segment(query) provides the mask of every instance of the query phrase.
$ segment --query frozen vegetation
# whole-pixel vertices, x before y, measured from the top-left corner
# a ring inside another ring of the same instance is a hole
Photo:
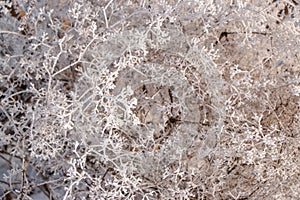
[[[41,200],[97,199],[168,200],[246,200],[262,199],[295,200],[300,198],[300,106],[300,0],[28,0],[1,0],[0,8],[0,199]]]

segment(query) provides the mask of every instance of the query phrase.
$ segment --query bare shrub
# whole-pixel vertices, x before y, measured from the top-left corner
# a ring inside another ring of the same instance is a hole
[[[0,122],[0,163],[1,167],[0,188],[1,199],[297,199],[299,195],[299,69],[299,1],[258,1],[254,0],[236,1],[211,0],[207,1],[151,1],[77,0],[59,1],[38,1],[7,0],[0,3]]]

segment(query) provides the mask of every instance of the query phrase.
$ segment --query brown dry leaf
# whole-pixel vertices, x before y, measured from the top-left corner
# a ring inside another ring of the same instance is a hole
[[[134,152],[138,152],[138,149],[135,147],[134,146],[130,146],[129,149],[130,151]]]
[[[161,147],[157,144],[154,145],[154,150],[159,150],[160,148]]]
[[[64,24],[61,28],[65,31],[66,30],[71,26],[71,22],[67,19],[63,17],[63,18],[60,19],[60,21],[63,25]]]

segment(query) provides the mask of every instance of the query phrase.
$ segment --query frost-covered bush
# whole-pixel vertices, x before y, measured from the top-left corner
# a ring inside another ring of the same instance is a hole
[[[0,93],[0,163],[1,167],[0,188],[1,199],[229,199],[296,199],[300,196],[299,170],[299,93],[299,37],[299,1],[255,0],[237,1],[213,0],[204,1],[198,0],[184,1],[146,0],[102,0],[56,0],[42,1],[8,0],[0,2]]]

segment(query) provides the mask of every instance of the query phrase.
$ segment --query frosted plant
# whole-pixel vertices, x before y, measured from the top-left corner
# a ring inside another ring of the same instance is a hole
[[[298,36],[299,32],[299,1],[252,1],[195,0],[189,1],[170,0],[138,1],[95,0],[41,1],[8,0],[0,2],[0,169],[0,199],[263,199],[297,199],[299,195],[299,70],[297,64],[299,60]]]

